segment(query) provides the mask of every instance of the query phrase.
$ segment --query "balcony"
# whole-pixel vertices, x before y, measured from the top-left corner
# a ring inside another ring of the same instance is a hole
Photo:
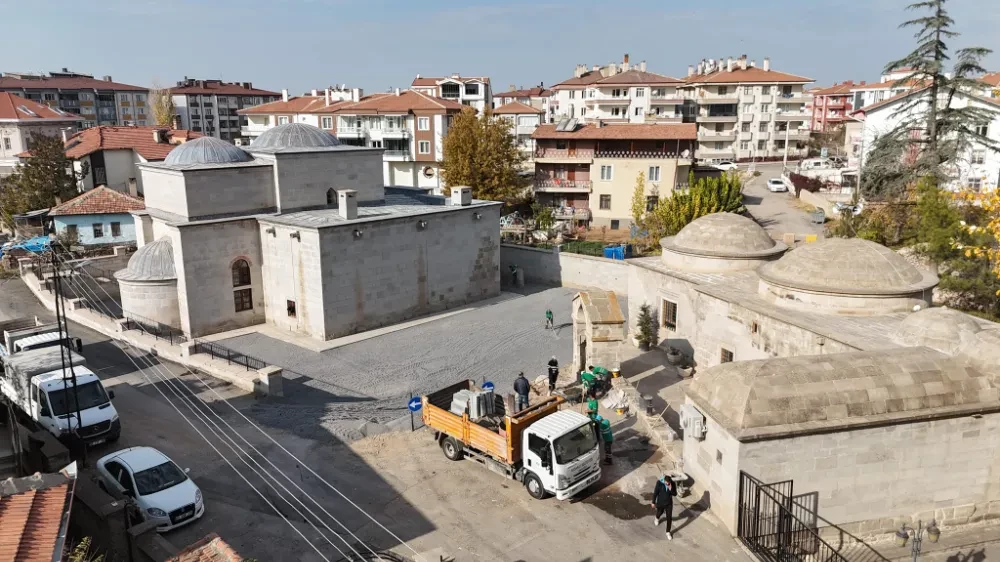
[[[666,114],[664,113],[658,114],[651,112],[646,114],[645,119],[656,123],[683,123],[683,116],[676,114]]]
[[[734,105],[739,103],[739,99],[738,94],[734,93],[730,95],[711,95],[707,94],[698,96],[697,99],[698,103],[702,105],[725,104],[732,104]]]
[[[385,150],[383,153],[383,159],[387,161],[412,161],[412,153],[408,150]]]
[[[544,177],[535,178],[534,187],[536,192],[549,193],[590,193],[592,190],[592,180],[571,180],[558,178]]]
[[[272,128],[269,126],[257,124],[251,124],[247,126],[240,127],[240,131],[242,136],[247,136],[254,137],[258,136],[270,128]]]
[[[808,140],[810,136],[810,131],[807,129],[792,129],[787,132],[787,139],[791,141],[794,140]],[[775,131],[775,140],[784,140],[786,137],[786,131]]]
[[[713,115],[700,115],[697,120],[700,122],[709,123],[727,123],[731,122],[734,123],[738,120],[738,116],[735,112],[731,114]]]
[[[684,103],[684,99],[681,97],[676,95],[672,96],[662,95],[664,96],[652,96],[650,100],[650,105],[680,105]]]
[[[592,161],[594,154],[594,149],[566,149],[544,148],[536,148],[534,156],[536,162],[543,163],[567,163],[588,162]]]
[[[368,130],[366,127],[348,126],[338,126],[336,132],[336,136],[347,136],[351,137],[368,136]]]
[[[537,125],[516,125],[516,135],[530,135],[534,133],[537,128]]]
[[[736,140],[737,135],[735,130],[730,130],[721,132],[715,131],[699,131],[697,135],[699,141],[732,141]]]
[[[746,103],[755,103],[757,97],[753,94],[741,94],[739,101],[741,104]]]
[[[767,112],[759,114],[759,121],[764,122],[770,122],[772,114],[770,112]]]
[[[697,156],[699,159],[714,158],[732,158],[736,155],[734,149],[730,147],[731,148],[717,149],[711,149],[707,148],[703,149],[699,148],[697,152]]]
[[[553,218],[560,220],[578,220],[587,221],[591,219],[591,214],[590,209],[583,208],[561,207],[553,208]]]
[[[597,95],[599,96],[589,97],[584,100],[587,105],[629,105],[631,102],[631,98],[627,96],[621,96]]]
[[[595,158],[623,158],[646,159],[679,159],[683,157],[674,152],[658,150],[601,150],[594,153]]]
[[[775,112],[775,120],[783,122],[792,121],[802,121],[811,119],[811,113],[804,111],[787,111],[783,112]]]
[[[773,103],[774,101],[774,96],[769,94],[762,94],[759,99],[758,101],[761,103]]]

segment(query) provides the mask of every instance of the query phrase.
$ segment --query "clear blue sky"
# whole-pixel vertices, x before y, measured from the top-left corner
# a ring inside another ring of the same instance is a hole
[[[424,76],[454,73],[490,76],[496,92],[510,85],[552,84],[572,76],[575,63],[606,64],[629,52],[633,61],[646,60],[650,71],[681,77],[697,59],[746,55],[759,61],[770,55],[773,68],[814,78],[820,86],[847,79],[875,81],[885,61],[905,54],[912,44],[911,31],[896,29],[906,15],[903,0],[779,0],[682,2],[658,0],[443,1],[437,0],[53,0],[44,3],[0,0],[6,50],[0,66],[1,71],[49,71],[64,67],[137,85],[171,84],[185,76],[251,82],[272,91],[287,88],[294,94],[336,83],[362,87],[368,92],[408,86],[417,72]],[[971,45],[1000,49],[995,31],[1000,28],[1000,12],[994,0],[952,0],[950,9],[962,36],[951,42],[956,47]],[[988,58],[987,67],[1000,71],[1000,54]]]

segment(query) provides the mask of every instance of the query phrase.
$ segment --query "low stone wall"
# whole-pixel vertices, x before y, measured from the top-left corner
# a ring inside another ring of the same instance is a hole
[[[563,252],[553,249],[543,249],[506,244],[502,244],[500,253],[501,277],[504,285],[511,285],[510,265],[516,264],[528,283],[576,288],[596,288],[613,291],[620,296],[626,296],[628,289],[628,264],[623,261]]]
[[[833,215],[833,203],[825,198],[821,194],[810,192],[802,189],[799,194],[799,199],[806,203],[818,208],[822,208],[826,213],[829,218]]]

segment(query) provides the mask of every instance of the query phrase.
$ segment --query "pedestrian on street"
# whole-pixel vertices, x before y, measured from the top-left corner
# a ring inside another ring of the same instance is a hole
[[[515,413],[517,413],[528,407],[529,403],[529,395],[531,387],[523,372],[521,372],[513,384],[516,395]]]
[[[554,326],[554,318],[553,313],[550,309],[546,309],[545,313],[546,321],[546,329],[552,329]]]
[[[673,497],[677,495],[677,490],[676,485],[670,476],[665,474],[658,479],[654,488],[652,506],[655,511],[654,526],[658,526],[662,517],[666,522],[666,536],[668,540],[672,540],[672,519]]]
[[[611,422],[598,415],[595,418],[598,423],[601,437],[604,444],[604,462],[607,466],[612,464],[612,448],[614,437]]]
[[[548,386],[550,395],[554,392],[559,374],[559,368],[557,359],[554,355],[548,363]]]

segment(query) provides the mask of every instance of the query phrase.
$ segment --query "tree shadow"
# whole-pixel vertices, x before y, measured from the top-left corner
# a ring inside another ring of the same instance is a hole
[[[948,557],[945,562],[984,562],[987,558],[985,551],[985,549],[971,549],[967,552],[956,553]]]

